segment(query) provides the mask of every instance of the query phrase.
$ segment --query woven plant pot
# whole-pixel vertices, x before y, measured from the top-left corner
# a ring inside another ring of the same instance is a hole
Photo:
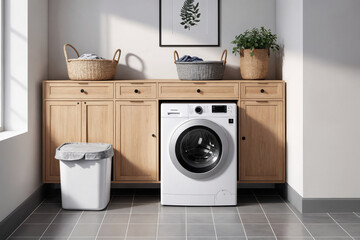
[[[242,49],[240,52],[240,72],[243,79],[255,79],[259,80],[267,78],[268,68],[269,54],[269,50],[267,49],[254,49],[254,54],[252,57],[250,54],[251,50],[249,49]]]
[[[105,80],[110,80],[114,78],[121,53],[121,50],[119,49],[116,50],[112,60],[100,59],[68,59],[66,48],[68,46],[74,50],[78,57],[80,56],[77,50],[73,46],[69,44],[64,44],[64,52],[65,58],[67,65],[68,75],[70,80],[86,81]],[[115,60],[117,54],[119,55]]]

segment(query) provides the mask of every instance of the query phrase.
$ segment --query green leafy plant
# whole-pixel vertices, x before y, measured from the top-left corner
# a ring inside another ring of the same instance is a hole
[[[230,43],[236,44],[234,48],[233,46],[233,53],[241,53],[242,48],[243,49],[249,49],[251,50],[250,55],[253,56],[254,54],[254,49],[270,49],[274,51],[279,50],[279,46],[277,43],[277,36],[276,34],[272,34],[270,29],[266,30],[263,26],[259,29],[260,28],[254,28],[251,30],[247,30],[242,34],[235,36],[235,40]]]
[[[191,27],[197,25],[198,22],[200,22],[199,17],[200,19],[201,13],[199,13],[199,3],[198,1],[195,5],[194,2],[194,0],[185,0],[183,6],[181,10],[180,16],[182,21],[180,24],[184,26],[184,28],[190,30]]]

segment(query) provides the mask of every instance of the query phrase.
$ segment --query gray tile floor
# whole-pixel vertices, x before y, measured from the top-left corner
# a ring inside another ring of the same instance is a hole
[[[160,206],[159,190],[116,190],[112,194],[111,202],[106,210],[97,212],[89,211],[68,211],[61,209],[61,200],[59,194],[50,195],[15,231],[9,239],[112,239],[137,239],[202,240],[224,240],[245,239],[270,240],[277,239],[281,240],[320,239],[326,240],[341,239],[355,239],[360,240],[360,213],[300,214],[283,200],[277,193],[271,190],[239,190],[237,207],[182,207]]]

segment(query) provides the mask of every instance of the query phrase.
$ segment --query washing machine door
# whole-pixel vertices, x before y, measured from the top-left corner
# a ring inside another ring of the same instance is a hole
[[[214,122],[204,119],[193,119],[181,124],[173,133],[170,142],[169,150],[172,162],[177,169],[182,173],[192,178],[200,179],[201,178],[207,178],[218,173],[226,163],[226,159],[228,151],[228,143],[227,136],[223,128]]]

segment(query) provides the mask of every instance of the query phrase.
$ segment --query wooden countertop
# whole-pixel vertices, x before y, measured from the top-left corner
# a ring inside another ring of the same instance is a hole
[[[102,82],[106,83],[115,82],[125,82],[130,83],[128,82],[134,83],[141,82],[141,83],[145,82],[150,83],[167,83],[169,82],[178,83],[182,82],[187,83],[185,82],[192,83],[213,82],[217,83],[236,82],[250,82],[248,83],[255,82],[262,82],[266,83],[277,82],[284,82],[284,80],[190,80],[170,79],[128,79],[130,80],[122,79],[113,79],[115,80],[99,81],[86,81],[66,80],[44,80],[44,82],[72,82],[76,83],[87,82]]]

